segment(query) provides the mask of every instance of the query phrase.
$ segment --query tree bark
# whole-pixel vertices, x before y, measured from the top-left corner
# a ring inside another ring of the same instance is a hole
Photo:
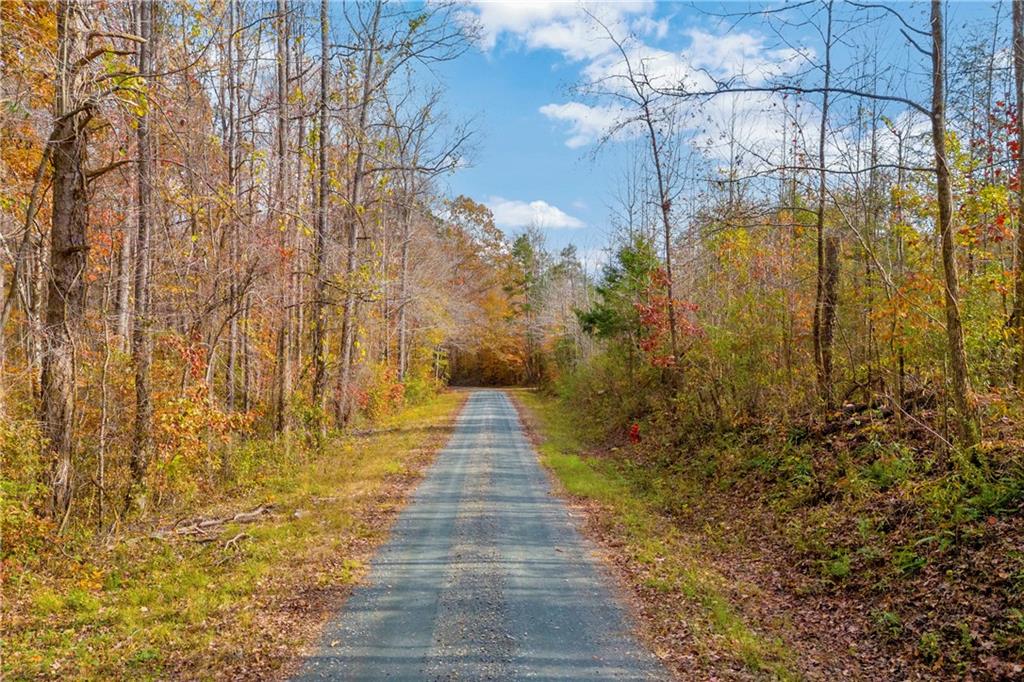
[[[1013,0],[1012,7],[1014,80],[1017,109],[1017,168],[1018,200],[1015,275],[1015,301],[1013,315],[1015,322],[1018,346],[1018,355],[1016,367],[1016,386],[1024,390],[1024,0]]]
[[[134,254],[133,245],[138,230],[137,222],[133,231],[126,225],[122,232],[122,241],[119,253],[116,310],[117,320],[116,331],[123,351],[130,352],[132,336],[134,327],[132,319],[133,309],[132,297],[134,286],[132,267]],[[143,35],[141,2],[135,2],[133,9],[133,32],[140,37]],[[140,49],[136,57],[136,65],[141,74],[142,53]],[[134,206],[136,211],[140,210],[138,206]]]
[[[816,301],[813,319],[813,337],[817,371],[818,394],[827,409],[834,407],[833,366],[833,343],[837,298],[838,272],[838,241],[834,235],[825,233],[825,209],[827,196],[826,139],[830,102],[830,93],[832,73],[831,61],[833,4],[830,0],[826,5],[827,18],[825,46],[824,82],[819,130],[818,153],[818,197],[816,213],[817,262]]]
[[[410,204],[404,207],[402,219],[402,241],[400,255],[400,268],[398,322],[398,374],[400,382],[404,382],[408,368],[408,340],[407,317],[409,261],[409,248],[411,236],[411,224],[412,208]],[[410,197],[407,201],[412,202],[414,198]]]
[[[277,0],[277,173],[275,190],[277,197],[277,217],[281,233],[282,257],[284,259],[280,295],[282,310],[278,334],[277,385],[274,427],[276,432],[287,435],[292,430],[288,414],[289,399],[292,389],[291,346],[292,319],[291,278],[291,257],[285,254],[291,242],[291,222],[288,216],[287,197],[288,110],[287,91],[290,63],[288,45],[288,0]]]
[[[74,98],[76,86],[74,65],[82,48],[82,38],[77,26],[80,9],[77,0],[60,0],[57,5],[57,65],[55,99],[56,132],[52,152],[53,178],[48,289],[42,333],[44,348],[41,378],[41,418],[48,462],[50,497],[47,511],[54,517],[66,516],[72,497],[74,478],[75,346],[84,313],[87,254],[86,230],[88,209],[84,168],[86,145],[85,130],[90,114],[87,110],[74,113],[78,105]]]
[[[666,274],[668,283],[667,300],[667,310],[669,319],[671,352],[674,364],[678,367],[679,359],[676,317],[674,302],[674,283],[671,248],[672,244],[671,233],[671,200],[668,194],[667,182],[664,176],[661,154],[649,104],[645,102],[643,109],[644,116],[652,152],[652,160],[654,164],[658,189],[660,214],[662,221]]]
[[[150,107],[147,103],[139,117],[137,129],[137,229],[135,237],[134,302],[132,337],[132,360],[134,368],[135,412],[130,464],[132,483],[126,498],[126,509],[136,496],[141,495],[152,447],[152,423],[153,409],[151,399],[150,370],[152,359],[149,312],[150,282],[150,245],[153,213],[152,194],[153,147],[150,132]],[[152,83],[149,79],[153,71],[153,23],[157,5],[147,0],[140,0],[138,4],[140,37],[145,41],[138,47],[138,69],[147,79],[151,94]]]
[[[952,398],[957,414],[959,436],[964,446],[971,447],[980,441],[980,426],[977,409],[969,375],[959,303],[959,286],[954,239],[951,178],[947,159],[945,115],[944,30],[941,0],[932,0],[931,9],[932,61],[932,137],[935,155],[937,187],[938,219],[945,286],[945,303],[947,350],[950,360]]]
[[[239,264],[239,227],[238,214],[240,193],[239,189],[238,136],[239,118],[237,68],[235,52],[237,0],[228,0],[227,8],[228,16],[228,31],[226,48],[228,73],[228,169],[229,183],[232,189],[232,206],[229,229],[229,269],[230,273],[229,294],[230,307],[228,359],[226,373],[226,402],[229,412],[235,409],[236,397],[239,338],[239,321],[240,297],[238,284]]]
[[[357,263],[358,235],[363,184],[365,172],[368,115],[371,101],[379,23],[382,9],[381,1],[377,1],[374,7],[374,13],[365,39],[367,43],[363,62],[362,85],[356,136],[356,156],[347,211],[347,253],[345,273],[345,300],[342,324],[341,372],[339,378],[339,394],[336,406],[336,420],[339,425],[346,424],[351,416],[351,383],[355,332],[356,284],[354,280]]]
[[[308,208],[313,211],[316,199],[318,179],[313,172],[306,172],[302,159],[306,136],[307,111],[301,106],[297,111],[297,124],[295,132],[296,152],[292,180],[296,189],[294,196],[295,209],[298,215],[303,215],[308,196]],[[306,337],[306,323],[307,309],[303,303],[306,299],[306,279],[303,268],[293,265],[290,272],[294,328],[292,352],[292,367],[299,368],[304,366],[304,346],[303,341]],[[304,231],[296,228],[292,230],[292,238],[293,252],[296,258],[305,251]],[[299,65],[303,63],[303,54],[301,50],[301,41],[295,40],[294,64]],[[309,193],[302,191],[308,185]]]
[[[127,350],[128,342],[132,328],[131,315],[132,311],[131,294],[133,282],[131,268],[133,253],[132,244],[133,240],[132,231],[126,226],[122,233],[122,241],[119,254],[116,309],[117,321],[116,334],[120,341],[122,349]]]
[[[318,197],[317,220],[314,238],[313,261],[313,274],[314,278],[312,334],[314,373],[312,392],[313,405],[318,417],[318,433],[321,443],[326,434],[325,406],[327,373],[325,351],[326,318],[325,314],[326,274],[325,242],[327,226],[328,190],[327,154],[327,92],[329,41],[329,17],[327,0],[321,0],[320,18],[321,30],[321,49],[318,150]]]

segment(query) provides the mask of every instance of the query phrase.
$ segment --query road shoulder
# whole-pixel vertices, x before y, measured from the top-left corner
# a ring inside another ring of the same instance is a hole
[[[409,495],[440,448],[447,442],[467,393],[451,390],[358,432],[332,437],[322,453],[297,448],[288,456],[275,443],[253,453],[258,467],[243,489],[215,497],[173,517],[156,517],[89,547],[89,552],[67,554],[62,569],[26,574],[17,585],[12,574],[5,574],[3,678],[24,679],[270,679],[286,675],[300,663],[304,648],[317,642],[322,625],[336,612],[382,542]]]
[[[732,604],[737,592],[749,591],[752,586],[732,586],[724,577],[695,558],[700,554],[676,533],[672,525],[648,508],[641,494],[631,488],[598,453],[588,453],[555,399],[531,390],[509,391],[525,429],[554,483],[553,490],[566,498],[577,518],[581,532],[601,548],[603,557],[619,584],[625,586],[628,602],[639,625],[639,638],[681,679],[799,679],[793,653],[778,639],[756,630]]]

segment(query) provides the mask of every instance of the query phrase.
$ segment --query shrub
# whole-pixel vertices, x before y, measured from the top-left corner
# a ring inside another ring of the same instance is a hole
[[[369,375],[364,384],[362,389],[358,391],[356,398],[360,411],[371,420],[377,420],[386,416],[401,408],[405,403],[405,386],[398,381],[397,373],[395,369],[385,362],[378,362],[370,366]]]
[[[43,484],[41,450],[43,442],[36,422],[27,420],[0,420],[0,499],[0,536],[3,540],[0,550],[0,560],[12,557],[26,557],[41,551],[46,534],[52,529],[52,524],[35,513],[35,508],[41,505],[47,490]]]

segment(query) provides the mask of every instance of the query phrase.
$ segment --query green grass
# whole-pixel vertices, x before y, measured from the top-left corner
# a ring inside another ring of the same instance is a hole
[[[380,494],[390,478],[416,469],[447,436],[444,428],[465,396],[451,392],[403,411],[361,435],[335,437],[320,456],[301,453],[273,462],[241,496],[224,500],[204,513],[211,515],[248,509],[265,502],[275,504],[274,517],[257,523],[224,528],[220,541],[200,544],[184,540],[156,540],[143,533],[121,538],[108,547],[96,544],[74,547],[70,558],[55,552],[32,571],[5,565],[3,679],[154,679],[172,677],[204,679],[223,672],[258,650],[272,661],[267,669],[279,665],[309,637],[309,622],[321,616],[298,613],[279,621],[280,603],[313,588],[343,588],[359,578],[369,553],[386,531],[365,513],[383,503]],[[225,540],[245,532],[235,547],[225,547]]]
[[[668,595],[682,595],[686,603],[678,608],[676,600],[666,599],[658,610],[659,627],[669,627],[673,619],[685,618],[698,646],[708,652],[727,655],[743,663],[750,670],[783,680],[800,679],[794,665],[794,656],[779,639],[759,631],[748,622],[728,598],[725,579],[706,563],[658,511],[666,508],[665,487],[643,479],[642,473],[611,458],[588,457],[572,416],[555,399],[533,391],[517,391],[516,396],[533,414],[540,431],[541,442],[538,448],[543,462],[555,475],[568,494],[600,503],[606,515],[602,525],[624,545],[622,551],[645,567],[642,579],[643,586]]]

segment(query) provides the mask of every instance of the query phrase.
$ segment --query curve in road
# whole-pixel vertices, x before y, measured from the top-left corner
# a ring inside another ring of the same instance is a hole
[[[367,582],[355,590],[336,619],[327,625],[320,650],[306,660],[297,680],[575,679],[666,679],[665,669],[633,638],[631,623],[585,539],[576,530],[562,501],[551,494],[548,480],[522,430],[510,398],[498,390],[479,390],[472,393],[457,421],[455,433],[395,523],[390,539],[373,561]]]

